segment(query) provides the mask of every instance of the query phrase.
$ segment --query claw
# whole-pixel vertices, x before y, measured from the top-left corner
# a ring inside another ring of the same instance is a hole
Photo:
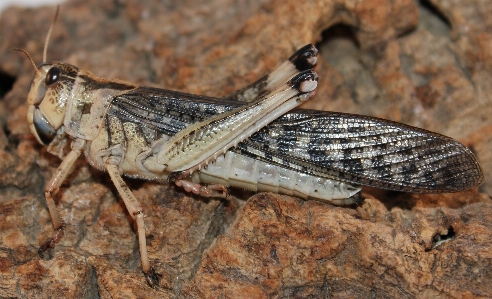
[[[54,248],[57,242],[58,243],[60,241],[64,234],[64,228],[62,227],[60,228],[59,228],[52,238],[43,243],[38,250],[38,254],[42,260],[43,258],[44,260],[44,252],[50,248]]]
[[[50,249],[51,240],[51,239],[47,241],[40,246],[38,250],[38,254],[41,259],[44,259],[44,253],[49,247]]]
[[[162,275],[155,273],[154,269],[152,267],[149,272],[143,272],[149,286],[157,290],[159,287],[160,277],[161,279]]]

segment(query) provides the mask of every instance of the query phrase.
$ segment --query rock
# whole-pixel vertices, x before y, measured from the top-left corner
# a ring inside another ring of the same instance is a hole
[[[356,210],[336,207],[313,201],[305,201],[291,197],[268,194],[260,194],[249,200],[241,215],[231,226],[204,254],[197,272],[191,282],[184,287],[182,295],[188,298],[269,298],[273,297],[320,298],[328,295],[334,298],[354,297],[367,298],[371,297],[394,298],[467,296],[486,297],[491,291],[485,282],[490,276],[490,255],[491,218],[489,198],[479,196],[473,191],[461,195],[470,201],[456,209],[427,204],[411,209],[397,207],[389,209],[375,199],[369,198]],[[431,196],[432,200],[447,202],[454,200],[448,196]],[[476,273],[480,280],[468,279],[469,271]],[[478,214],[482,217],[479,221],[469,216]],[[445,242],[439,243],[438,238],[445,238]],[[425,201],[420,197],[414,203]]]
[[[142,274],[134,225],[107,175],[94,170],[81,158],[56,198],[66,229],[64,239],[41,260],[37,253],[38,246],[54,233],[43,194],[44,186],[60,163],[32,138],[26,120],[26,97],[33,71],[30,61],[10,48],[24,48],[38,65],[42,60],[44,39],[55,10],[54,6],[35,9],[10,8],[0,16],[0,97],[0,237],[0,298],[143,298],[166,297],[207,298],[211,297],[256,298],[279,297],[388,297],[395,298],[464,297],[491,298],[491,260],[492,126],[490,102],[492,65],[490,19],[484,17],[490,9],[487,2],[420,1],[336,1],[237,1],[177,1],[164,4],[147,1],[85,1],[63,3],[48,49],[48,60],[64,61],[89,70],[102,77],[122,79],[139,84],[220,97],[261,78],[306,43],[317,43],[321,55],[317,69],[320,78],[317,95],[303,107],[372,115],[423,127],[458,139],[476,153],[485,173],[485,182],[478,188],[455,194],[420,195],[363,189],[368,199],[358,208],[345,208],[273,194],[258,194],[246,202],[241,191],[223,201],[192,196],[172,186],[126,179],[145,209],[150,259],[156,272],[162,276],[159,291],[148,287]]]

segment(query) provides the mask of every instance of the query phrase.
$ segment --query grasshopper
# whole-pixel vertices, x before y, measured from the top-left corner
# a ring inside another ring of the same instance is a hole
[[[83,154],[92,166],[109,174],[129,213],[136,223],[142,269],[150,286],[157,287],[160,281],[150,264],[147,251],[143,208],[123,180],[122,176],[173,183],[187,191],[204,196],[226,197],[228,185],[260,192],[273,192],[329,202],[338,206],[362,203],[361,186],[369,186],[398,191],[427,193],[454,192],[465,190],[481,183],[483,175],[477,160],[468,148],[452,138],[392,121],[367,116],[294,108],[316,94],[317,78],[314,68],[317,62],[317,49],[311,45],[304,46],[271,73],[243,89],[221,99],[141,86],[121,81],[98,78],[90,72],[69,64],[58,62],[46,63],[46,50],[52,26],[46,39],[42,65],[36,66],[25,51],[36,70],[26,99],[29,106],[27,118],[32,134],[51,153],[60,157],[62,162],[45,188],[45,196],[56,234],[39,248],[39,255],[49,248],[53,248],[63,235],[63,224],[57,211],[53,197],[67,177],[76,159]]]

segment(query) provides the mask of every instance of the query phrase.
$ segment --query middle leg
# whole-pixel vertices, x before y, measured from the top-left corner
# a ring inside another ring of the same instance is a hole
[[[144,220],[144,212],[139,202],[130,189],[123,180],[119,172],[118,167],[119,164],[116,158],[110,156],[105,163],[106,169],[119,194],[123,200],[130,215],[135,221],[137,226],[137,232],[139,243],[139,247],[142,270],[148,283],[152,287],[157,288],[159,285],[159,281],[158,276],[150,265],[146,241],[146,234]]]

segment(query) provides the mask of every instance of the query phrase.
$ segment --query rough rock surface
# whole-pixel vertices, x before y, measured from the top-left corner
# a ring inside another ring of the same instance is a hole
[[[67,230],[61,243],[40,260],[36,249],[53,231],[42,188],[61,161],[47,153],[28,132],[25,101],[33,70],[28,60],[10,48],[24,48],[39,64],[46,32],[54,14],[54,6],[36,9],[10,8],[0,16],[0,257],[0,298],[281,298],[369,298],[492,298],[492,160],[492,22],[489,1],[430,0],[426,1],[351,0],[283,1],[155,1],[70,1],[62,5],[48,53],[48,60],[64,61],[90,70],[101,77],[122,79],[136,83],[220,97],[252,82],[270,71],[303,44],[317,43],[322,56],[317,69],[320,79],[318,93],[305,107],[371,115],[416,125],[454,137],[473,149],[482,165],[486,179],[480,188],[454,194],[428,195],[405,194],[368,189],[363,193],[369,198],[358,208],[340,208],[327,204],[271,194],[258,194],[247,201],[233,197],[228,202],[194,197],[175,187],[148,182],[127,180],[145,208],[150,258],[157,273],[162,274],[160,290],[149,289],[141,275],[138,247],[133,224],[107,175],[93,170],[81,159],[56,199]]]

